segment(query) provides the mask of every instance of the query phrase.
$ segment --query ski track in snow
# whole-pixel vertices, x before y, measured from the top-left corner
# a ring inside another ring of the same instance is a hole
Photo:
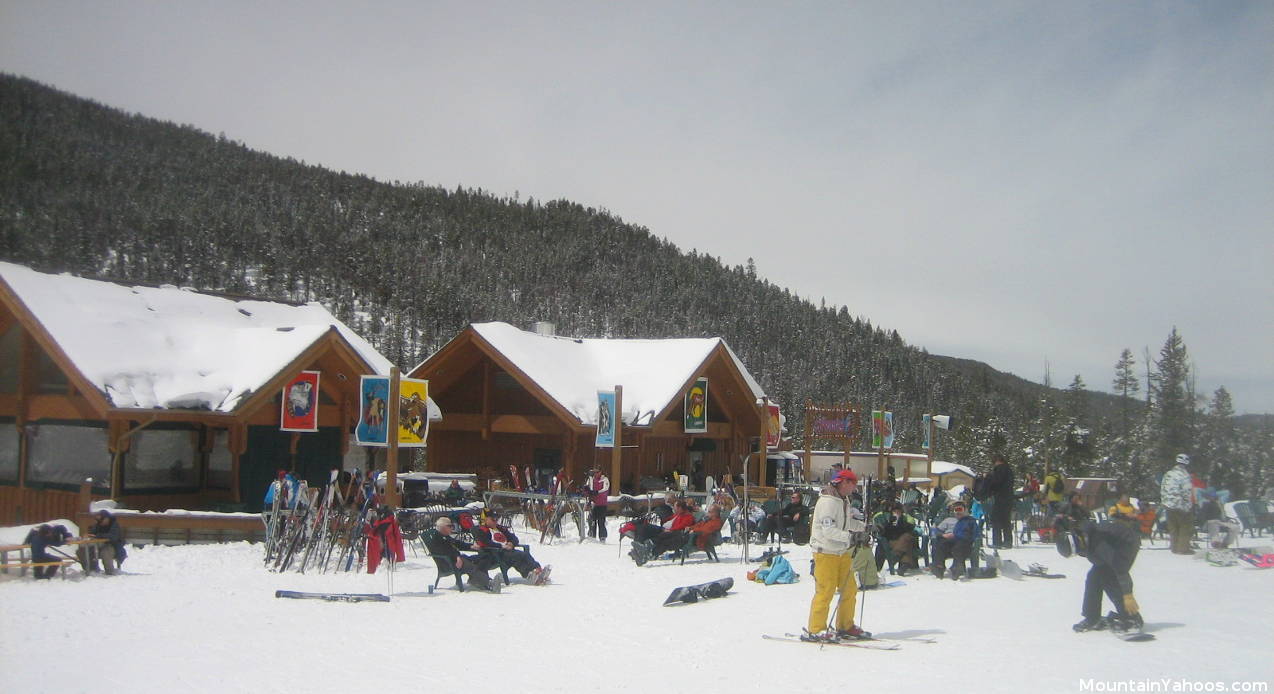
[[[859,593],[864,627],[883,635],[936,637],[937,643],[904,642],[896,653],[843,648],[818,649],[762,640],[759,635],[795,632],[804,626],[812,591],[808,547],[786,547],[800,583],[771,586],[747,582],[744,574],[759,564],[740,564],[741,546],[722,545],[720,564],[695,554],[683,567],[660,559],[640,568],[616,548],[615,521],[608,544],[566,539],[531,549],[538,560],[554,565],[551,585],[535,588],[518,577],[498,595],[454,590],[454,579],[444,577],[435,596],[426,592],[436,576],[432,560],[411,553],[394,573],[392,603],[275,599],[274,590],[389,594],[387,573],[274,574],[262,568],[262,545],[241,544],[130,548],[123,574],[39,581],[0,575],[0,690],[18,692],[253,692],[346,691],[375,682],[379,689],[469,689],[499,669],[523,692],[761,691],[831,685],[827,678],[849,677],[856,687],[895,686],[904,678],[983,692],[1081,692],[1081,680],[1273,681],[1274,661],[1269,656],[1273,572],[1245,566],[1218,568],[1193,558],[1142,550],[1132,575],[1153,643],[1122,643],[1104,633],[1074,634],[1088,561],[1058,556],[1051,545],[1033,544],[1000,553],[1025,567],[1039,561],[1067,579],[1014,581],[1002,578],[956,583],[927,576],[907,576],[905,587]],[[733,575],[736,584],[727,597],[668,609],[660,604],[674,587],[713,580]],[[515,527],[529,541],[539,535]],[[18,529],[0,529],[2,541]]]

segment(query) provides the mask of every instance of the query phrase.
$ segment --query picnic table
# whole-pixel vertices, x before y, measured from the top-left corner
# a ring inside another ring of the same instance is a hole
[[[0,573],[9,573],[10,568],[18,568],[21,576],[25,576],[27,568],[32,568],[58,565],[62,570],[61,574],[64,579],[66,575],[65,567],[80,563],[79,558],[65,552],[57,546],[50,546],[46,549],[63,557],[54,561],[36,562],[31,560],[30,554],[31,546],[27,544],[11,544],[9,545],[0,545]],[[109,541],[104,538],[96,538],[90,537],[67,540],[62,546],[84,547],[89,565],[97,564],[99,546]],[[9,554],[17,552],[17,561],[10,561]]]

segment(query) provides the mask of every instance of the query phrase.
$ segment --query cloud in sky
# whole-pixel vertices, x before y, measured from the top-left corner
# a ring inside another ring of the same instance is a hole
[[[499,194],[568,199],[609,210],[683,247],[710,253],[733,265],[754,257],[760,275],[811,300],[840,304],[932,352],[974,358],[1038,382],[1048,361],[1057,386],[1080,374],[1092,389],[1106,390],[1121,349],[1156,352],[1176,325],[1195,359],[1200,394],[1225,384],[1240,411],[1274,411],[1274,103],[1274,5],[1267,3],[770,3],[410,3],[354,6],[341,3],[4,3],[0,12],[0,70],[22,74],[103,103],[220,133],[258,149],[384,180],[478,187]]]

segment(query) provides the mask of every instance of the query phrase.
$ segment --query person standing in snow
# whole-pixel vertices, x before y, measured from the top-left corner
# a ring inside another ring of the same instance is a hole
[[[1175,554],[1189,555],[1194,553],[1190,546],[1194,533],[1193,508],[1193,488],[1188,468],[1191,458],[1182,452],[1176,456],[1174,467],[1164,473],[1161,483],[1161,506],[1166,509],[1171,551]]]
[[[593,506],[590,513],[588,537],[597,537],[599,541],[605,543],[607,536],[607,530],[606,526],[608,501],[611,487],[610,481],[597,466],[590,469],[590,475],[584,486],[585,492],[590,496]]]
[[[861,638],[871,636],[853,622],[856,602],[857,586],[853,574],[851,549],[857,536],[866,531],[866,524],[854,515],[862,514],[853,508],[850,501],[858,479],[852,470],[842,468],[833,476],[829,485],[822,490],[813,513],[810,545],[813,551],[815,590],[802,640],[828,641],[840,638]],[[839,592],[834,628],[828,625],[831,599]]]
[[[1061,507],[1064,502],[1065,492],[1065,485],[1063,476],[1060,470],[1055,469],[1049,472],[1044,478],[1043,489],[1045,494],[1044,498],[1050,515],[1055,515],[1060,512]]]
[[[989,486],[993,502],[990,514],[990,522],[992,530],[992,546],[996,548],[1007,549],[1012,547],[1012,512],[1016,497],[1014,475],[1012,469],[1002,455],[995,455],[994,466],[990,476]]]

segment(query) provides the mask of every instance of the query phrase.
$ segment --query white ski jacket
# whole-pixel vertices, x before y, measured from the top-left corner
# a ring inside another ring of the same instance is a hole
[[[823,488],[813,513],[810,544],[814,552],[837,555],[845,553],[850,547],[856,533],[865,532],[866,524],[861,520],[854,518],[850,500],[837,495],[834,487]]]

